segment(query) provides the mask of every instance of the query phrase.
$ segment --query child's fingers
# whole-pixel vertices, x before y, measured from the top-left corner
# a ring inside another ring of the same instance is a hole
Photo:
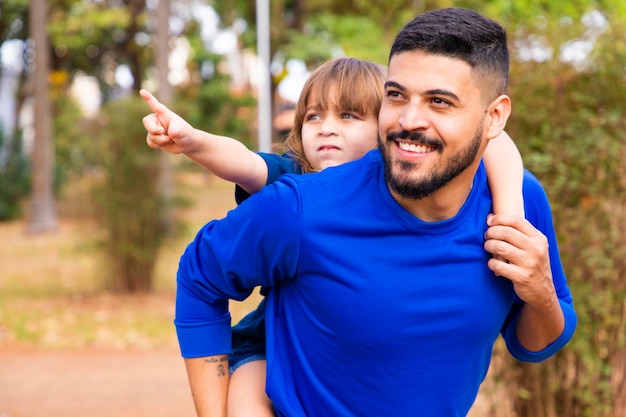
[[[155,149],[159,149],[165,146],[170,145],[173,143],[169,137],[170,136],[162,135],[156,135],[148,134],[146,138],[146,142],[149,147]]]
[[[145,116],[142,120],[144,127],[149,134],[156,135],[161,135],[165,133],[164,127],[160,124],[156,114],[152,114]]]

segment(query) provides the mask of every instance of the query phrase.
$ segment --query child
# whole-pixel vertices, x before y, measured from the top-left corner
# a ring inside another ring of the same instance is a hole
[[[251,152],[241,143],[233,139],[215,135],[195,129],[156,100],[151,94],[143,89],[140,93],[154,112],[144,118],[143,123],[148,132],[147,143],[152,148],[160,148],[175,154],[182,153],[215,175],[237,184],[237,203],[285,173],[306,173],[318,171],[357,159],[377,146],[378,128],[377,118],[383,96],[385,69],[375,64],[351,58],[341,58],[324,64],[314,71],[305,84],[296,107],[293,128],[286,141],[287,152],[284,156]],[[230,358],[231,372],[228,395],[228,416],[273,416],[272,405],[265,393],[265,372],[264,313],[265,299],[257,309],[249,314],[233,328],[233,353]],[[524,216],[521,188],[523,168],[521,158],[511,139],[504,133],[489,143],[484,159],[492,192],[494,212],[511,212]]]

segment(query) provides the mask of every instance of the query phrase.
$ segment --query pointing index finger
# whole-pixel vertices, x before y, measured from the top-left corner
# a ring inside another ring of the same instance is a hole
[[[169,110],[166,106],[159,102],[157,98],[148,91],[142,88],[139,92],[140,96],[144,99],[153,112],[159,117],[168,116]]]

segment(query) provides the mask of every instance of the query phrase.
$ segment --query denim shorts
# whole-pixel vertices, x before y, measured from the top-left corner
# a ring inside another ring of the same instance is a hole
[[[265,320],[266,299],[264,298],[256,309],[248,314],[238,323],[232,327],[232,343],[233,349],[229,359],[229,369],[231,374],[239,367],[244,364],[253,361],[266,359]]]

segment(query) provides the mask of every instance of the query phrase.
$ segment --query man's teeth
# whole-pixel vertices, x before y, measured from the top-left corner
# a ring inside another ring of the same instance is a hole
[[[427,153],[432,151],[432,148],[424,145],[415,144],[413,143],[399,142],[399,146],[402,150],[419,153]]]

